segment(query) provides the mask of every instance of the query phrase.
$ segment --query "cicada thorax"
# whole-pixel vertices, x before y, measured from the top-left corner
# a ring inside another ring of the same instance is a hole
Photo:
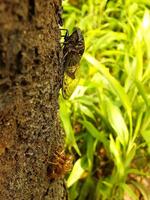
[[[64,75],[62,91],[63,97],[66,99],[70,97],[78,83],[79,79],[78,81],[77,75],[79,70],[79,65],[82,55],[84,51],[84,39],[80,29],[78,28],[69,36],[70,35],[66,35],[64,43],[63,54],[63,59]]]

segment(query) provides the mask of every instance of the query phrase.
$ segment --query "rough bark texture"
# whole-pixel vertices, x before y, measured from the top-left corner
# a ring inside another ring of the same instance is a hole
[[[1,0],[0,3],[0,200],[25,200],[36,199],[59,200],[67,198],[65,187],[61,179],[50,181],[47,175],[47,169],[53,155],[57,149],[63,148],[63,139],[59,124],[57,113],[58,109],[58,98],[62,75],[61,63],[60,32],[58,25],[59,17],[59,7],[61,3],[59,0]]]

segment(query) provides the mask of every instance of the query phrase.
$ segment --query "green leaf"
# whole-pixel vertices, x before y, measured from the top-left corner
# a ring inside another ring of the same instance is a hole
[[[122,158],[122,154],[119,140],[117,138],[116,141],[113,139],[112,135],[110,135],[110,150],[112,154],[114,157],[114,162],[117,168],[117,172],[118,172],[120,178],[124,177],[125,173],[124,163],[123,162]]]
[[[85,59],[95,67],[98,71],[104,75],[114,89],[120,98],[121,101],[128,115],[129,119],[130,125],[132,124],[131,109],[131,107],[130,100],[129,100],[127,95],[124,90],[124,89],[116,79],[109,73],[108,69],[97,60],[89,54],[85,53],[84,56]]]
[[[72,170],[70,175],[67,180],[67,187],[70,187],[71,186],[82,177],[83,174],[86,170],[88,166],[87,162],[85,157],[81,157],[83,158],[78,159],[75,163]]]
[[[141,133],[148,147],[148,151],[150,155],[150,130],[144,130],[146,131],[142,131]]]
[[[136,80],[134,80],[134,82],[138,90],[142,97],[145,102],[145,103],[147,106],[148,108],[150,104],[146,93],[143,85],[140,81]]]
[[[93,166],[93,162],[95,150],[96,150],[97,140],[94,140],[92,136],[90,135],[88,135],[87,142],[87,158],[89,167],[88,165],[88,171],[91,171]]]
[[[104,108],[106,112],[106,116],[105,116],[108,121],[109,122],[111,127],[113,128],[117,135],[120,142],[123,146],[125,148],[127,146],[129,138],[129,133],[125,122],[121,112],[119,108],[114,104],[113,104],[111,100],[105,98],[103,103],[102,105]]]
[[[103,143],[105,146],[106,148],[108,145],[108,139],[107,139],[105,134],[101,131],[98,131],[91,122],[90,122],[86,120],[80,122],[85,126],[85,127],[91,135],[99,141]]]
[[[76,200],[79,195],[79,191],[78,182],[77,182],[73,185],[71,186],[73,187],[69,188],[69,199],[74,200]]]
[[[95,121],[95,118],[92,112],[88,107],[81,104],[79,106],[82,113],[89,117]]]
[[[95,187],[93,179],[91,177],[87,177],[82,187],[80,192],[80,196],[78,200],[86,200],[89,196],[93,196],[94,194],[94,189]]]
[[[75,139],[74,134],[71,123],[70,116],[70,106],[71,106],[69,102],[64,100],[63,100],[61,101],[60,102],[60,117],[64,127],[66,135],[66,143],[70,148],[73,147],[74,147],[74,148],[79,155],[81,155],[81,154]]]

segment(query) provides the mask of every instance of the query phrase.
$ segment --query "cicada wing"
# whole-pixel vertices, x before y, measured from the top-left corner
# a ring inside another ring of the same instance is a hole
[[[74,76],[71,76],[67,73],[65,71],[64,75],[63,84],[62,90],[62,94],[65,100],[66,99],[67,99],[71,96],[75,89],[80,79],[79,74],[79,66],[74,66],[76,69],[75,74],[72,75]]]
[[[64,70],[67,71],[72,71],[70,70],[74,71],[74,69],[77,69],[75,68],[79,66],[80,59],[81,61],[81,57],[77,52],[71,51],[69,52],[67,52],[63,59],[64,59],[64,64],[63,62],[64,66]]]

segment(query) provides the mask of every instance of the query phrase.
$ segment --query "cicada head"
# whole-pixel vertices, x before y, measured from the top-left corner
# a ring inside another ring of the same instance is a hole
[[[76,38],[74,39],[75,41],[75,47],[78,51],[78,52],[80,55],[81,57],[83,55],[85,47],[84,42],[84,38],[82,33],[80,29],[78,28],[76,28],[74,32],[72,34],[72,38]]]
[[[63,51],[64,59],[65,59],[68,54],[69,53],[73,52],[81,56],[82,56],[83,53],[85,48],[84,42],[84,38],[82,33],[80,29],[79,28],[75,28],[75,29],[71,35],[69,36],[67,31],[66,34],[65,38]]]

